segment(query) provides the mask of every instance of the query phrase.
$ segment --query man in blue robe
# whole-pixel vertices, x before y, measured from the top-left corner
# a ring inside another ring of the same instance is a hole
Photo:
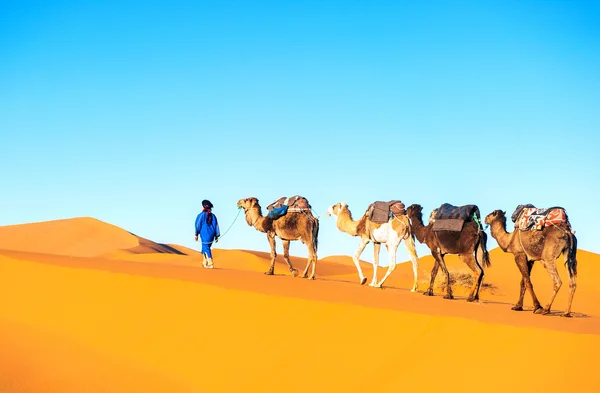
[[[197,217],[195,223],[195,240],[198,241],[199,234],[202,244],[202,252],[204,257],[203,262],[203,267],[208,268],[214,268],[211,250],[212,244],[217,242],[220,235],[220,231],[217,218],[211,210],[213,208],[213,204],[207,200],[202,201],[203,210]]]

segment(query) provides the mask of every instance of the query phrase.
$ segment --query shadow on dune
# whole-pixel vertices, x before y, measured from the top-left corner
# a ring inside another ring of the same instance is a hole
[[[127,233],[137,237],[139,240],[139,245],[135,247],[124,250],[133,253],[155,253],[168,254],[185,255],[189,255],[167,244],[157,243],[150,240],[137,235],[134,233],[127,231]]]
[[[325,261],[321,260],[317,260],[317,272],[318,270],[317,278],[324,276],[333,276],[355,274],[357,269],[353,266],[327,261],[325,257]],[[302,271],[306,264],[306,258],[294,256],[290,256],[290,260],[294,267]],[[264,262],[269,263],[271,258],[270,254],[271,253],[251,250],[244,250],[244,252],[258,257],[264,260]],[[278,253],[275,262],[277,270],[281,268],[288,270],[282,254]]]

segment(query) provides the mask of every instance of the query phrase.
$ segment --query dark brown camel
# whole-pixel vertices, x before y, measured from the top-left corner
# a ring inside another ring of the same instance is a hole
[[[487,236],[479,227],[477,223],[472,221],[467,221],[460,232],[448,231],[433,231],[433,224],[424,225],[422,219],[422,206],[413,203],[406,211],[407,216],[411,219],[413,231],[418,241],[427,245],[430,250],[435,261],[431,274],[430,286],[424,295],[433,296],[433,289],[436,276],[440,266],[446,277],[446,283],[447,287],[445,299],[453,299],[449,273],[444,260],[445,254],[456,254],[473,272],[474,285],[466,301],[472,302],[479,299],[479,292],[484,275],[482,264],[486,267],[491,266],[488,252],[486,248]]]
[[[548,314],[562,282],[556,268],[556,260],[562,254],[565,260],[569,275],[569,296],[568,307],[563,316],[570,317],[572,303],[576,287],[577,263],[576,257],[577,245],[577,240],[568,222],[545,227],[541,230],[531,230],[523,231],[516,229],[511,233],[506,232],[506,213],[497,209],[485,217],[485,223],[490,225],[491,234],[502,250],[513,254],[517,265],[522,275],[519,299],[516,305],[511,308],[516,311],[522,311],[525,290],[527,289],[532,297],[535,314]],[[535,294],[531,281],[530,274],[535,261],[540,261],[548,272],[554,283],[553,292],[547,306],[543,309]]]
[[[259,231],[267,234],[270,247],[271,264],[269,269],[265,274],[270,275],[274,275],[274,268],[275,260],[277,255],[275,237],[279,237],[282,241],[284,253],[284,259],[288,266],[293,276],[297,276],[298,272],[292,265],[289,256],[289,251],[290,241],[299,240],[308,246],[308,255],[307,264],[301,277],[311,279],[315,279],[315,273],[317,258],[317,252],[319,225],[318,218],[314,217],[310,210],[306,211],[288,211],[287,214],[274,220],[267,215],[262,217],[262,210],[257,198],[251,197],[238,200],[237,206],[243,208],[245,213],[247,223]],[[308,270],[312,263],[312,272],[308,277]]]

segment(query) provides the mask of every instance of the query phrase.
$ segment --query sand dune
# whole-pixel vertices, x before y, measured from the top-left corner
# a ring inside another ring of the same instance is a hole
[[[139,241],[136,236],[118,227],[90,217],[81,217],[79,218],[66,219],[35,223],[0,227],[0,248],[45,253],[79,256],[94,256],[118,249],[125,249],[139,246]]]
[[[455,288],[456,300],[451,301],[410,292],[412,273],[411,263],[400,263],[382,290],[358,285],[356,270],[349,256],[327,257],[318,262],[316,282],[292,277],[279,255],[274,276],[263,275],[270,262],[269,254],[254,251],[214,249],[216,270],[201,269],[199,253],[177,245],[163,245],[129,234],[126,230],[92,219],[75,219],[0,228],[0,310],[0,392],[274,392],[339,391],[348,392],[418,390],[504,391],[595,392],[600,390],[600,378],[595,371],[595,356],[600,347],[600,291],[594,281],[600,271],[600,254],[579,251],[579,285],[573,307],[576,317],[570,319],[509,310],[518,295],[520,275],[511,256],[498,249],[491,250],[492,267],[485,272],[489,287],[481,293],[481,303],[467,303]],[[551,281],[540,265],[533,270],[533,284],[542,303],[550,297]],[[430,255],[420,259],[419,271],[422,291],[433,263]],[[51,231],[54,242],[35,244],[23,239]],[[457,258],[447,257],[450,272],[464,273],[469,271]],[[553,307],[557,312],[565,308],[568,284],[563,286]],[[304,269],[305,258],[292,257],[295,268]],[[364,263],[365,272],[370,279],[373,267]],[[531,300],[527,296],[525,305],[531,311]],[[375,359],[376,372],[369,372]],[[380,268],[380,278],[387,268]]]
[[[185,247],[160,244],[136,235],[114,225],[89,217],[74,218],[18,225],[0,226],[0,249],[19,250],[23,251],[84,257],[121,255],[150,253],[154,254],[159,253],[182,255],[196,252]]]

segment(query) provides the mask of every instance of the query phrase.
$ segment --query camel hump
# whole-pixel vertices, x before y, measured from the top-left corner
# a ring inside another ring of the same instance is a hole
[[[527,205],[519,205],[511,217],[515,217],[515,227],[521,230],[541,230],[545,227],[562,223],[568,223],[568,217],[565,209],[558,206],[547,208],[537,208],[529,204]]]
[[[374,223],[387,223],[392,215],[396,216],[405,214],[405,205],[399,200],[393,200],[391,201],[376,201],[370,204],[367,210],[367,213],[370,221]]]

